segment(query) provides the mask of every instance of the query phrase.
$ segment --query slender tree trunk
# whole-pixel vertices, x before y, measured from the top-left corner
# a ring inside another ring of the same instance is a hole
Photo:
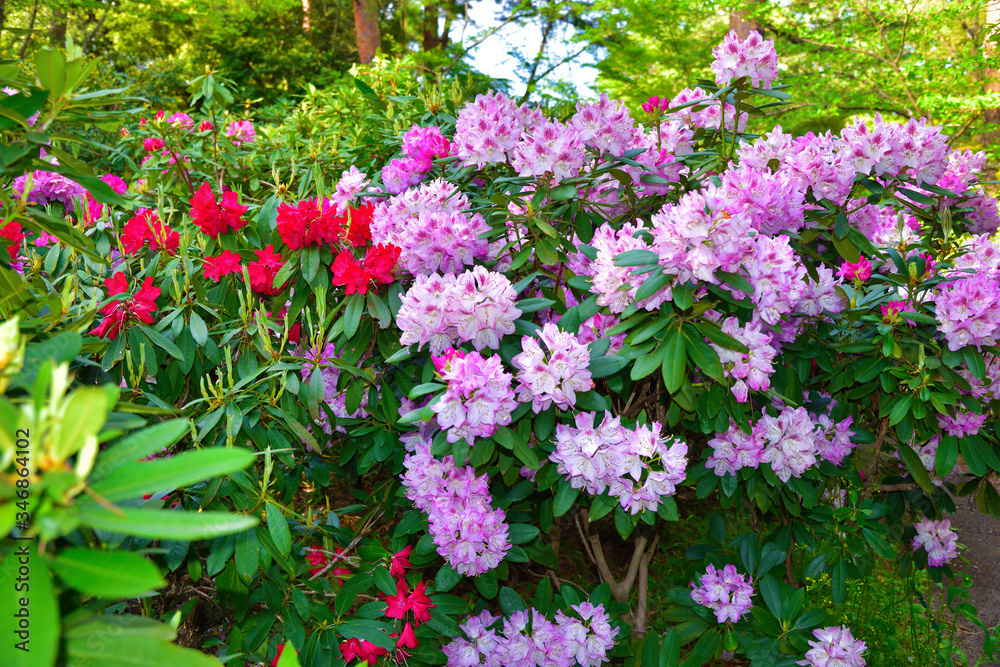
[[[6,0],[0,0],[0,34],[5,26],[5,8]]]
[[[359,61],[363,64],[370,64],[380,44],[379,8],[376,0],[353,0],[355,24]]]
[[[310,32],[311,28],[311,11],[310,0],[301,0],[302,9],[303,11],[302,28],[304,32]]]
[[[422,46],[425,53],[435,50],[439,44],[438,25],[440,14],[440,2],[432,2],[429,4],[425,4],[424,8],[422,30]]]
[[[21,46],[19,53],[19,58],[24,58],[32,38],[32,32],[34,29],[36,21],[38,5],[38,0],[34,0],[30,17],[28,31]]]
[[[984,55],[993,59],[1000,55],[992,40],[1000,27],[1000,0],[988,0],[986,6],[986,35],[983,46]],[[984,74],[987,92],[1000,92],[1000,73],[994,68],[987,68]],[[1000,124],[1000,108],[985,109],[985,122],[992,124]]]

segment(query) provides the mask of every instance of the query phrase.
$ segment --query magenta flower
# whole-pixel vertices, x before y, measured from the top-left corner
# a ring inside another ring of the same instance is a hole
[[[860,282],[866,281],[871,277],[872,265],[870,261],[862,255],[857,263],[852,263],[845,261],[836,275],[843,277],[848,280],[856,280]]]
[[[748,576],[738,573],[735,566],[731,564],[727,565],[721,570],[716,570],[713,564],[709,564],[706,573],[700,577],[700,584],[692,587],[691,598],[695,602],[714,610],[718,623],[737,622],[753,607],[751,599],[755,592]]]

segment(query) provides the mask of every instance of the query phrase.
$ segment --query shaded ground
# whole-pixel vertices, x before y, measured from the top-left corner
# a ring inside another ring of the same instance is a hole
[[[951,517],[952,526],[959,533],[959,542],[969,547],[963,554],[970,562],[957,568],[972,576],[971,602],[977,609],[981,620],[989,627],[995,626],[1000,620],[1000,521],[977,511],[968,509],[966,499],[959,499],[957,513]],[[960,645],[971,666],[982,655],[983,633],[980,628],[967,621],[962,620],[959,625],[965,630]],[[980,663],[981,667],[1000,667],[1000,660]]]

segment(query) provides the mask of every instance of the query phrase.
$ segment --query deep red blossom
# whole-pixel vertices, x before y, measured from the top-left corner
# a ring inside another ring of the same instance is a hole
[[[414,628],[410,623],[406,623],[402,631],[399,635],[396,643],[397,649],[401,649],[405,648],[414,649],[418,646],[418,641],[415,635]]]
[[[316,198],[300,201],[294,206],[284,203],[279,205],[276,219],[277,229],[283,241],[290,249],[336,243],[341,239],[345,223],[344,216],[337,216],[335,207],[326,202],[321,210]]]
[[[415,624],[418,628],[420,624],[430,620],[430,609],[436,606],[426,594],[426,586],[423,581],[418,583],[413,592],[409,592],[408,588],[404,579],[398,579],[397,584],[397,593],[393,596],[386,596],[386,605],[385,618],[404,619],[407,612],[412,612]]]
[[[165,249],[171,255],[176,253],[179,247],[179,234],[160,221],[156,213],[146,209],[141,209],[125,224],[121,238],[122,246],[126,254],[134,254],[140,251],[147,243],[151,250]]]
[[[409,545],[392,556],[390,569],[390,575],[394,578],[398,579],[405,576],[405,570],[411,566],[408,556],[412,553],[413,547]]]
[[[269,244],[264,250],[255,250],[258,261],[248,263],[248,272],[252,290],[257,293],[274,296],[282,290],[273,286],[274,279],[278,272],[285,262],[280,259],[280,254],[274,252],[273,244]]]
[[[160,121],[164,118],[165,114],[165,111],[161,109],[156,112],[154,116],[154,120],[156,121]]]
[[[11,243],[6,247],[11,261],[14,261],[18,254],[22,243],[26,236],[22,231],[22,227],[18,222],[10,221],[0,227],[0,238],[5,239]]]
[[[205,257],[203,262],[205,277],[219,283],[222,276],[234,273],[239,273],[241,270],[241,258],[238,253],[228,250],[224,250],[218,257]]]
[[[378,658],[387,654],[387,650],[377,646],[365,640],[360,640],[356,638],[351,638],[340,644],[340,649],[344,659],[349,663],[355,659],[367,662],[370,667],[373,667],[378,662]]]
[[[153,321],[153,314],[157,309],[155,301],[161,294],[161,289],[152,285],[152,277],[147,276],[142,287],[128,299],[111,303],[103,307],[99,312],[106,316],[104,321],[91,332],[92,334],[114,340],[130,319],[135,319],[150,325]],[[124,272],[118,272],[104,282],[109,297],[128,292],[128,282]]]
[[[363,267],[361,263],[356,260],[348,250],[342,250],[336,258],[332,267],[333,272],[332,285],[345,286],[345,294],[349,295],[356,293],[363,294],[367,293],[371,276]]]
[[[161,138],[157,137],[149,137],[144,140],[143,146],[146,151],[151,152],[155,152],[160,150],[164,148],[165,144]]]
[[[216,200],[209,183],[204,183],[190,200],[192,218],[202,231],[213,239],[229,230],[235,231],[247,223],[242,217],[249,207],[238,204],[238,195],[231,191],[223,192],[221,206]]]
[[[348,209],[348,215],[350,222],[347,237],[348,242],[355,248],[362,246],[368,243],[371,239],[370,227],[374,211],[374,205],[370,202],[366,202],[359,207]]]
[[[198,131],[209,131],[214,129],[214,125],[210,121],[206,120],[201,122],[198,128]]]
[[[389,244],[381,244],[368,248],[363,264],[364,268],[376,281],[383,285],[392,283],[394,279],[394,273],[401,251],[399,247]]]

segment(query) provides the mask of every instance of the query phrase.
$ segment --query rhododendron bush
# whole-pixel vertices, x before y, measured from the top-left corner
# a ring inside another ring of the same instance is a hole
[[[207,469],[201,484],[157,486],[153,498],[183,510],[222,509],[256,518],[260,525],[205,540],[141,542],[170,575],[210,583],[222,626],[202,647],[237,664],[582,665],[693,665],[741,656],[754,665],[864,665],[869,632],[841,614],[850,582],[887,567],[903,578],[924,569],[935,582],[950,577],[961,545],[944,514],[954,511],[953,493],[1000,517],[1000,496],[988,479],[1000,466],[993,402],[1000,378],[1000,249],[991,239],[999,224],[996,201],[983,191],[984,155],[951,149],[939,129],[918,119],[859,118],[839,134],[792,136],[766,123],[766,113],[790,100],[772,44],[754,33],[744,41],[731,34],[715,50],[715,81],[629,109],[604,95],[560,119],[494,91],[458,106],[429,108],[419,124],[397,129],[373,158],[327,170],[322,162],[267,172],[277,148],[270,130],[226,113],[226,88],[209,74],[194,85],[195,105],[186,113],[156,114],[123,130],[122,149],[145,163],[125,177],[122,201],[87,209],[87,189],[54,188],[43,178],[8,186],[86,236],[88,254],[9,221],[2,230],[18,281],[51,306],[23,314],[41,341],[56,324],[82,340],[77,382],[117,385],[135,413],[190,417],[191,432],[159,458],[244,447],[258,454],[249,470]],[[694,513],[706,517],[711,543],[665,547],[673,522]],[[656,580],[650,565],[682,554],[686,587]],[[663,587],[670,608],[651,609],[651,591]],[[814,587],[822,586],[834,605],[822,609]],[[359,80],[360,95],[381,95]]]

